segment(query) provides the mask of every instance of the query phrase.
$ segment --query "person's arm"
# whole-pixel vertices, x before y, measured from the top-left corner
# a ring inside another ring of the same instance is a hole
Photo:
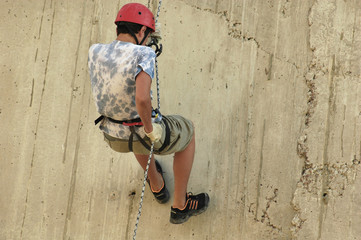
[[[137,75],[136,80],[136,93],[135,97],[136,107],[138,113],[141,119],[144,126],[144,132],[149,133],[153,131],[153,128],[151,120],[151,113],[152,109],[150,93],[151,87],[151,83],[152,81],[149,75],[143,71],[142,71]]]

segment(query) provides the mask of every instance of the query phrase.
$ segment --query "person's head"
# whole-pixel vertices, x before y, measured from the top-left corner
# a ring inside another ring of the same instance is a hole
[[[150,32],[155,32],[155,23],[154,16],[150,10],[145,6],[141,4],[137,3],[130,3],[125,5],[120,9],[116,18],[115,23],[117,26],[117,35],[124,33],[125,34],[130,34],[135,40],[138,45],[142,45],[144,43]],[[136,35],[140,36],[139,33],[142,38],[140,44]]]

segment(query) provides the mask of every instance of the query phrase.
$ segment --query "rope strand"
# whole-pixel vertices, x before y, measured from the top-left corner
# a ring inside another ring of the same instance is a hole
[[[156,74],[156,78],[157,94],[157,105],[159,111],[160,109],[160,92],[159,83],[158,68],[158,62],[156,57],[155,59]]]
[[[154,143],[152,143],[150,152],[147,165],[146,170],[144,174],[144,178],[143,185],[142,189],[140,202],[139,205],[138,213],[137,217],[134,231],[133,240],[137,239],[136,238],[136,237],[138,226],[140,219],[143,202],[144,194],[145,190],[146,182],[147,177],[150,163],[152,158],[154,146]]]
[[[159,22],[158,21],[160,10],[162,2],[162,0],[159,0],[158,8],[156,16],[155,23]]]
[[[159,84],[158,67],[158,63],[157,58],[155,58],[155,62],[156,76],[157,93],[157,100],[158,106],[158,110],[160,110],[160,93]],[[160,9],[162,2],[162,0],[159,0],[158,8],[157,13],[156,20],[155,18],[155,23],[159,22],[158,21]]]

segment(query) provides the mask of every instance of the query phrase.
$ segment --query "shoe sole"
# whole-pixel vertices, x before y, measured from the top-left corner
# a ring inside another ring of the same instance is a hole
[[[209,198],[208,194],[206,194],[205,201],[205,207],[195,212],[188,214],[187,214],[182,218],[175,219],[171,218],[170,219],[170,223],[175,224],[181,224],[187,222],[190,217],[199,215],[206,211],[208,207],[209,202]]]

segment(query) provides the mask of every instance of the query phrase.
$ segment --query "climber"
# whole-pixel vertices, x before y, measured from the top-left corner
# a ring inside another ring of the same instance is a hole
[[[174,199],[171,207],[170,222],[176,224],[185,222],[190,217],[204,212],[208,208],[209,198],[207,192],[196,195],[187,192],[187,186],[193,163],[195,148],[195,140],[193,123],[181,116],[175,115],[161,116],[160,111],[152,110],[151,99],[151,85],[154,74],[154,68],[156,55],[154,50],[146,45],[149,39],[156,29],[153,13],[146,6],[136,3],[128,3],[121,8],[115,20],[117,35],[116,40],[109,44],[95,44],[90,47],[88,62],[92,92],[96,107],[101,116],[98,120],[104,135],[104,139],[113,150],[122,153],[133,152],[142,169],[146,169],[150,146],[154,142],[154,152],[159,155],[174,154],[173,168],[174,176]],[[156,200],[161,203],[166,203],[170,198],[159,162],[152,157],[149,168],[147,181]]]

